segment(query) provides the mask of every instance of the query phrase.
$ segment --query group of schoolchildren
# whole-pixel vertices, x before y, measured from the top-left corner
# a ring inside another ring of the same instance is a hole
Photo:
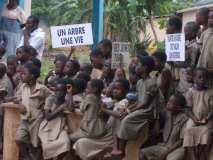
[[[21,122],[16,134],[15,140],[20,150],[21,159],[27,160],[42,159],[62,159],[80,158],[84,160],[96,159],[99,154],[107,151],[106,157],[113,159],[125,159],[125,149],[129,141],[135,141],[142,135],[147,138],[146,143],[142,145],[139,157],[142,160],[206,160],[211,158],[212,145],[211,141],[213,125],[213,55],[211,49],[213,45],[213,12],[204,7],[197,12],[196,22],[188,22],[184,27],[186,42],[186,60],[182,62],[167,62],[167,57],[164,51],[157,51],[150,55],[143,51],[132,57],[128,69],[128,74],[123,67],[111,69],[111,62],[112,42],[106,39],[101,41],[95,49],[90,52],[90,63],[80,64],[77,59],[68,57],[63,54],[56,55],[54,61],[55,69],[49,72],[43,83],[39,79],[40,75],[41,63],[36,57],[38,52],[30,46],[24,46],[17,49],[16,55],[7,57],[6,61],[2,60],[5,50],[1,45],[0,54],[0,98],[1,102],[0,117],[0,123],[1,143],[3,135],[3,121],[5,102],[11,102],[17,105],[21,116]],[[182,23],[179,17],[174,16],[169,19],[167,25],[167,34],[182,33]],[[82,117],[79,130],[73,130],[70,124],[73,120],[70,113],[80,112]]]

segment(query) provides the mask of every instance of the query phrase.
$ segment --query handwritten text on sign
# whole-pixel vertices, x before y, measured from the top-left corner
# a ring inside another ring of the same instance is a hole
[[[65,47],[76,46],[85,45],[89,45],[93,44],[93,40],[92,29],[91,23],[87,23],[85,24],[77,24],[73,25],[57,26],[51,27],[52,46],[54,48]]]
[[[185,35],[183,34],[169,34],[166,36],[166,40],[165,43],[166,47],[167,61],[185,61]]]
[[[129,53],[130,43],[124,42],[113,42],[112,47],[112,59],[111,66],[114,70],[115,69],[119,67],[123,67],[128,65],[129,55]]]

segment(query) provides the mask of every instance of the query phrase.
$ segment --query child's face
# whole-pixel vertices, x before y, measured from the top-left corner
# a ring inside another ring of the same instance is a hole
[[[108,78],[108,77],[112,71],[111,68],[110,64],[105,64],[103,68],[103,72],[102,75],[104,78]]]
[[[29,72],[27,68],[23,67],[22,69],[21,78],[24,83],[30,83],[33,77]]]
[[[95,68],[101,69],[103,67],[104,59],[100,56],[101,57],[97,57],[91,56],[91,62]]]
[[[197,35],[196,34],[194,35],[190,28],[189,26],[188,28],[187,24],[184,28],[185,38],[187,40],[191,40],[195,38],[193,37]]]
[[[166,34],[174,34],[175,32],[174,28],[170,25],[168,23],[167,25]]]
[[[61,84],[57,84],[55,88],[55,92],[54,90],[55,94],[55,96],[59,99],[64,99],[66,95],[66,85]]]
[[[206,82],[207,80],[207,76],[205,72],[203,71],[197,70],[199,71],[196,71],[194,78],[195,83],[197,86],[202,88],[205,87]]]
[[[171,96],[168,101],[167,104],[166,108],[170,111],[176,113],[174,112],[178,112],[180,110],[180,106],[177,105],[177,101],[175,97],[176,96]]]
[[[8,61],[7,64],[7,74],[11,76],[12,76],[16,73],[16,69],[17,65],[18,65],[16,60],[10,60],[12,61]]]
[[[104,57],[110,57],[111,55],[111,48],[103,45],[104,44],[100,44],[99,43],[98,48],[100,48],[101,52],[102,52]]]
[[[135,74],[130,74],[129,77],[129,81],[131,85],[136,85],[139,79],[139,77]]]
[[[140,78],[145,72],[145,66],[144,66],[140,63],[139,63],[136,68],[136,73]]]
[[[133,57],[129,65],[129,68],[130,72],[131,72],[135,73],[135,69],[139,63],[139,59],[137,57]]]
[[[191,68],[187,68],[185,72],[186,76],[186,78],[187,82],[192,83],[193,83],[193,70]]]
[[[162,62],[157,58],[153,56],[154,61],[155,65],[155,70],[158,71],[164,68],[164,63]]]
[[[121,80],[125,79],[125,77],[124,70],[122,68],[118,68],[115,73],[115,78],[116,76],[117,80]]]
[[[113,89],[115,84],[113,83],[111,83],[106,89],[106,96],[109,97],[113,97]]]
[[[209,14],[208,22],[208,26],[211,27],[213,27],[213,13],[212,10]]]
[[[95,88],[93,88],[90,81],[87,83],[86,94],[95,94]]]
[[[29,58],[30,53],[29,55],[29,53],[25,53],[23,49],[19,48],[18,50],[17,48],[16,54],[19,61],[23,62],[28,60]]]
[[[116,82],[113,90],[113,98],[117,100],[120,100],[124,98],[126,93],[125,94],[125,90],[122,85],[118,82]]]
[[[61,74],[63,73],[64,66],[64,62],[60,61],[56,61],[55,64],[55,73],[60,75]]]
[[[65,75],[67,75],[72,76],[76,74],[76,70],[73,66],[72,62],[70,61],[68,61],[64,67],[63,71]]]

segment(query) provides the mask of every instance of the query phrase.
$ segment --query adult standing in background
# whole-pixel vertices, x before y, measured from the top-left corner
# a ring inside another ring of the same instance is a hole
[[[43,32],[41,28],[37,27],[39,26],[39,21],[38,17],[34,16],[31,16],[27,19],[24,30],[23,31],[23,36],[19,45],[19,47],[24,46],[31,46],[37,50],[38,54],[37,58],[41,60],[45,46],[45,32]]]
[[[15,55],[16,53],[16,49],[20,41],[22,33],[21,26],[21,25],[25,23],[26,19],[25,13],[21,7],[19,7],[19,0],[9,0],[8,4],[6,4],[3,8],[1,13],[0,24],[0,33],[4,34],[7,40],[7,43],[5,56],[7,57],[10,55]]]

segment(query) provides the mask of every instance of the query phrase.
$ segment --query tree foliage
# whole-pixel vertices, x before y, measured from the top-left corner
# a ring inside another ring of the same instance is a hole
[[[153,25],[153,18],[156,16],[170,15],[174,13],[178,10],[183,8],[185,6],[194,0],[139,0],[138,0],[105,0],[105,14],[104,35],[114,40],[124,41],[128,41],[134,44],[140,43],[140,33],[143,32],[146,34],[146,27],[147,23],[150,23],[154,34],[155,32]],[[56,25],[76,23],[91,22],[92,14],[92,0],[32,0],[32,11],[34,15],[37,15],[43,19],[49,25]],[[157,37],[154,38],[157,40]]]

